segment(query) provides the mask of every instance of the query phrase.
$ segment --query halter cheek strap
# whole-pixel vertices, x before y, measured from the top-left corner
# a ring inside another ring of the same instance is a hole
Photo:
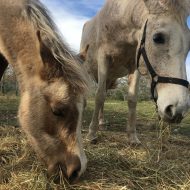
[[[146,32],[148,20],[147,20],[144,27],[143,35],[141,41],[140,46],[138,50],[137,57],[137,70],[139,67],[139,63],[141,55],[142,55],[143,58],[146,66],[151,76],[152,81],[151,82],[151,94],[154,101],[157,102],[157,96],[155,96],[155,89],[157,84],[160,83],[169,83],[174,84],[181,85],[187,88],[189,88],[189,82],[186,80],[177,78],[169,77],[163,77],[158,75],[155,71],[150,63],[150,62],[147,55],[145,48]]]

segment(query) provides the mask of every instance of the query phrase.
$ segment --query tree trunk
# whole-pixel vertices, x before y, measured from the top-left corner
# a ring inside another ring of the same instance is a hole
[[[1,94],[4,95],[5,93],[4,80],[4,76],[1,77],[0,86]]]

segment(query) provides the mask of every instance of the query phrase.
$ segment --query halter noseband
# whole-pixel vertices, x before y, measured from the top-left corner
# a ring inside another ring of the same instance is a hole
[[[163,77],[158,75],[155,71],[150,63],[150,62],[147,55],[145,48],[146,32],[148,20],[147,20],[144,27],[143,35],[142,37],[140,46],[138,50],[137,57],[137,70],[139,67],[139,63],[141,55],[142,55],[146,66],[150,74],[152,79],[151,86],[151,94],[154,101],[157,102],[157,97],[155,95],[155,88],[158,83],[169,83],[174,84],[181,85],[187,88],[189,88],[189,82],[186,80],[177,78],[167,77]]]

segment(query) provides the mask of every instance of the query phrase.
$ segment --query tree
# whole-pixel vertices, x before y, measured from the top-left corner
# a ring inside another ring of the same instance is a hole
[[[18,85],[16,80],[16,76],[14,72],[12,67],[9,65],[4,74],[0,83],[0,89],[2,94],[11,93],[16,93],[14,94],[18,95]]]

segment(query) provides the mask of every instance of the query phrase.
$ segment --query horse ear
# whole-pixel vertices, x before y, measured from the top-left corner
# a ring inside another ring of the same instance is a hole
[[[82,61],[85,61],[86,60],[87,52],[89,48],[89,43],[85,48],[85,49],[81,51],[78,55]]]
[[[48,64],[50,64],[53,60],[54,62],[54,58],[49,48],[48,47],[48,43],[47,45],[44,39],[43,41],[43,37],[41,33],[39,32],[41,31],[37,31],[37,36],[39,41],[40,47],[40,53],[43,64],[44,67],[44,65],[48,66]]]
[[[42,35],[40,31],[37,31],[37,37],[39,41],[40,52],[40,56],[42,61],[42,64],[39,64],[37,68],[40,74],[41,78],[46,80],[49,78],[47,77],[52,77],[55,72],[56,68],[57,67],[52,67],[53,63],[55,66],[57,62],[54,57],[52,53],[51,54],[51,50],[48,47],[48,42],[47,42],[44,40]],[[57,75],[61,72],[56,71]]]

